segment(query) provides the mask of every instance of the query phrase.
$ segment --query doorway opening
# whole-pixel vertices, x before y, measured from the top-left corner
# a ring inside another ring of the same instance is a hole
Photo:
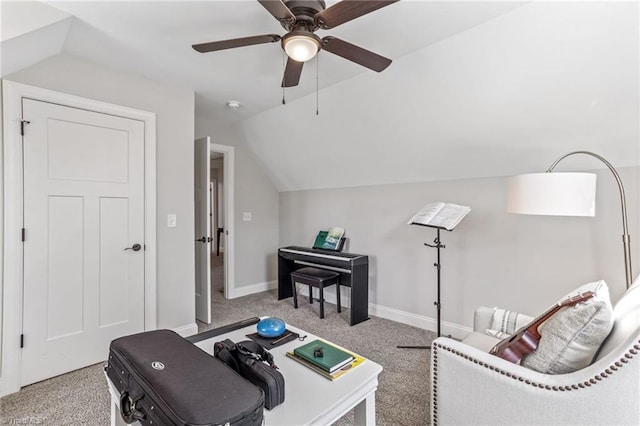
[[[235,297],[235,283],[234,279],[235,265],[235,252],[234,248],[235,244],[234,207],[234,182],[235,154],[234,147],[217,144],[210,144],[210,153],[217,155],[222,155],[222,170],[221,174],[222,184],[217,183],[221,201],[218,209],[221,214],[217,217],[219,218],[218,227],[223,229],[220,235],[220,240],[221,254],[223,251],[224,279],[223,287],[225,299],[231,299]]]
[[[233,219],[234,203],[234,147],[210,143],[209,137],[196,140],[195,159],[195,208],[196,238],[195,242],[196,258],[196,318],[200,329],[207,328],[215,314],[215,300],[234,298],[234,223]]]
[[[224,154],[219,152],[211,151],[210,156],[210,185],[209,185],[211,205],[210,214],[210,224],[212,239],[211,251],[210,255],[211,261],[211,275],[212,301],[216,292],[225,295],[225,278],[226,274],[224,261],[225,255],[225,229],[224,225],[225,221],[224,216],[225,199],[224,194]]]

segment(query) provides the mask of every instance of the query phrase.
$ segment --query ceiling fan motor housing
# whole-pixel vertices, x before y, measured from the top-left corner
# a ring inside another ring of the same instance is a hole
[[[324,0],[285,0],[284,3],[296,17],[295,23],[285,19],[280,22],[285,30],[290,31],[301,27],[306,29],[311,32],[315,31],[318,27],[315,21],[315,15],[326,8]]]

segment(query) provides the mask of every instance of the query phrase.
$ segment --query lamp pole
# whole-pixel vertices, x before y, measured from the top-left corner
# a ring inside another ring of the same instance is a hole
[[[627,289],[631,286],[632,278],[632,273],[630,249],[630,237],[628,231],[627,219],[626,198],[622,181],[618,173],[615,169],[606,159],[599,155],[589,151],[575,151],[564,155],[557,159],[546,171],[551,173],[558,163],[567,157],[578,154],[583,154],[591,156],[599,160],[606,165],[613,174],[619,188],[622,213],[623,235],[623,243],[625,267],[626,283]]]

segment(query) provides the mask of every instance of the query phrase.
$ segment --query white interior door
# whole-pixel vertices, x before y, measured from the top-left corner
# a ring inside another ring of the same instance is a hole
[[[211,214],[210,175],[210,137],[195,140],[194,158],[195,224],[195,264],[196,269],[195,274],[196,278],[195,289],[196,316],[198,320],[208,324],[211,323],[211,245],[212,239],[210,218]]]
[[[144,330],[144,122],[23,98],[23,117],[30,122],[24,135],[24,269],[22,386],[106,359],[110,340]],[[139,250],[126,249],[135,245]]]

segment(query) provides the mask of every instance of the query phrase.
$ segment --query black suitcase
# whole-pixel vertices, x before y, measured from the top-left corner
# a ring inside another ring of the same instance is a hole
[[[109,357],[105,370],[120,394],[120,408],[123,419],[129,424],[137,420],[144,425],[210,425],[257,426],[263,423],[264,393],[220,361],[170,330],[158,330],[122,337],[111,342]]]
[[[284,402],[285,396],[285,381],[283,375],[278,371],[271,354],[260,345],[253,341],[243,341],[236,343],[228,339],[214,343],[214,355],[252,383],[262,389],[265,395],[265,408],[271,409]]]

